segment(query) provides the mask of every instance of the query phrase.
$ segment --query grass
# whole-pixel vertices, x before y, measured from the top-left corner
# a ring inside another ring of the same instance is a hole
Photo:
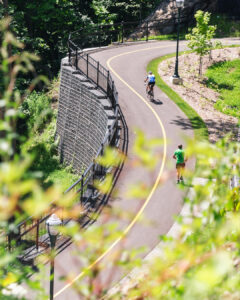
[[[208,68],[207,72],[205,74],[208,79],[206,83],[207,86],[219,92],[220,96],[215,105],[216,109],[228,115],[240,118],[240,59],[236,59],[236,60],[217,63]]]
[[[150,36],[149,35],[148,40],[173,40],[175,41],[177,37],[175,33],[171,34],[159,35]],[[185,38],[185,33],[180,33],[179,38],[180,40],[184,40]],[[142,37],[141,40],[145,41],[146,39],[146,35],[143,39]]]
[[[189,119],[193,128],[194,132],[194,135],[197,140],[208,139],[208,131],[206,126],[204,122],[201,118],[192,107],[188,104],[174,91],[163,81],[158,72],[158,67],[161,62],[176,55],[177,54],[170,54],[153,60],[148,64],[147,68],[148,72],[150,70],[155,74],[156,78],[156,85],[180,108]],[[187,52],[181,52],[180,55],[185,53]]]

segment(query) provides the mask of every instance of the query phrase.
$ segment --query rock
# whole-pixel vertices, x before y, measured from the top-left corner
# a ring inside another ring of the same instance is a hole
[[[177,20],[177,9],[175,1],[163,0],[154,12],[143,21],[141,25],[139,25],[137,29],[130,37],[131,38],[144,36],[146,33],[146,28],[149,27],[149,35],[158,34],[168,34],[176,32]],[[217,11],[218,5],[218,0],[186,0],[183,9],[181,9],[181,18],[180,23],[182,27],[188,27],[192,23],[194,19],[194,15],[197,10],[200,10],[212,12]]]

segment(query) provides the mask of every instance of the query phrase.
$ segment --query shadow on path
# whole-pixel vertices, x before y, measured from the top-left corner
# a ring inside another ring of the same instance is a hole
[[[159,99],[153,99],[151,102],[156,105],[161,105],[164,103]]]
[[[234,138],[237,134],[237,126],[234,126],[234,123],[230,121],[222,119],[220,123],[218,120],[218,122],[212,119],[208,119],[204,122],[199,118],[196,117],[188,119],[189,118],[183,118],[177,115],[177,119],[171,121],[170,124],[173,124],[178,126],[183,130],[187,130],[198,129],[202,128],[207,127],[207,128],[209,135],[209,140],[213,142],[215,141],[215,138],[220,139],[224,137],[227,133],[233,133]]]

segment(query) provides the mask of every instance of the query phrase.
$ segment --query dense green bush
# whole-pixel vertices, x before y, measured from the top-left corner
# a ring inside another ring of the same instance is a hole
[[[51,100],[47,94],[34,92],[25,99],[21,107],[22,112],[25,117],[22,122],[28,130],[28,137],[25,131],[26,141],[21,146],[21,153],[29,153],[33,155],[34,159],[30,169],[32,175],[41,179],[43,185],[47,187],[53,183],[59,183],[67,189],[72,183],[78,179],[78,175],[72,173],[71,168],[64,166],[60,163],[59,157],[57,151],[58,140],[55,140],[56,126],[56,117],[57,111],[51,108]]]
[[[21,110],[25,116],[29,131],[37,132],[42,130],[46,124],[50,120],[53,115],[53,111],[51,108],[51,100],[43,93],[38,93],[34,91],[34,92],[29,95],[24,101],[22,105]]]

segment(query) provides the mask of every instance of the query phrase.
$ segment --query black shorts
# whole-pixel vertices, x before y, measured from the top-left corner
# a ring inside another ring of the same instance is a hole
[[[185,163],[177,163],[176,165],[176,169],[183,168],[185,167]]]
[[[150,87],[154,87],[155,83],[156,82],[152,83],[154,82],[149,82],[148,85]]]

